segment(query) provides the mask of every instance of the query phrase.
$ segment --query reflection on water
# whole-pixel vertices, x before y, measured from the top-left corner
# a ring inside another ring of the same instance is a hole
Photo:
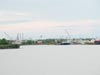
[[[75,46],[71,45],[73,46],[23,46],[19,49],[12,49],[4,50],[0,50],[0,75],[100,75],[100,46]]]

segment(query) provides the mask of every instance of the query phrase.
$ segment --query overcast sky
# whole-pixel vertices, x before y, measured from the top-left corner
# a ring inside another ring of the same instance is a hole
[[[18,33],[19,32],[24,32],[22,33],[30,32],[30,34],[37,35],[44,34],[44,35],[49,37],[50,36],[56,35],[60,37],[65,35],[66,34],[65,30],[66,28],[69,32],[71,36],[75,37],[79,36],[77,37],[99,37],[100,35],[98,34],[100,31],[100,0],[3,0],[1,1],[0,2],[0,32],[7,32],[9,33],[14,32]],[[35,35],[34,37],[36,37]]]

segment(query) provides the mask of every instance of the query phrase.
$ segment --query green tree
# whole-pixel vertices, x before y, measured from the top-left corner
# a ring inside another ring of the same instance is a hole
[[[4,38],[0,40],[0,45],[6,45],[10,43]]]

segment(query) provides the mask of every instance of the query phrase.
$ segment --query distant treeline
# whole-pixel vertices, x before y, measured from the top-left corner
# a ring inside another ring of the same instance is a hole
[[[56,40],[58,39],[44,39],[42,40],[26,40],[22,41],[22,45],[36,45],[40,44],[49,45],[54,45],[61,42],[62,40],[63,39]]]
[[[23,42],[20,44],[25,45],[32,45],[43,44],[52,45],[50,44],[55,44],[59,43],[65,39],[43,39],[41,40],[24,40],[20,41]],[[4,45],[11,44],[13,40],[8,40],[4,38],[2,39],[0,39],[0,45]]]
[[[16,43],[17,42],[21,42],[21,45],[42,45],[40,44],[45,45],[58,45],[62,43],[62,42],[66,42],[66,40],[70,40],[70,39],[45,39],[31,40],[8,40],[4,38],[2,39],[0,39],[0,45],[4,45],[11,44],[15,42]],[[71,39],[71,44],[72,43],[77,42],[75,43],[79,43],[80,39],[82,43],[82,41],[85,42],[83,41],[91,43],[91,40],[95,39],[93,38],[84,38],[86,39],[81,38],[77,39],[78,38],[75,38]]]
[[[20,46],[16,44],[12,44],[11,41],[12,40],[7,40],[4,38],[2,39],[0,39],[0,49],[8,49],[19,48]]]
[[[9,41],[4,38],[2,39],[0,39],[0,45],[5,45],[9,44]]]

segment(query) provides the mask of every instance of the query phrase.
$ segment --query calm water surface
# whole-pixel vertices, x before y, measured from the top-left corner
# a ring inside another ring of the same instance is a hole
[[[78,45],[76,46],[23,46],[19,49],[14,49],[2,50],[1,48],[0,53],[0,75],[100,75],[100,46],[84,46]]]

